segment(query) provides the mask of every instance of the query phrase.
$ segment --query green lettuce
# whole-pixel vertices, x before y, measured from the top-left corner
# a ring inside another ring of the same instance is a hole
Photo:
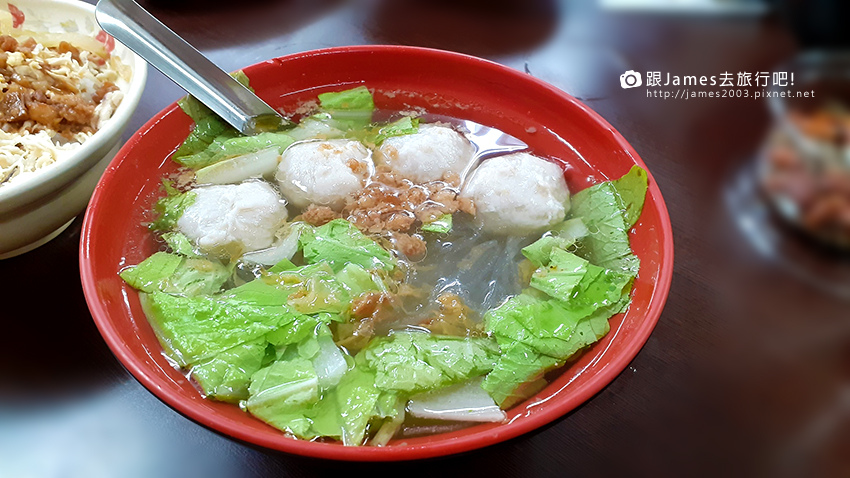
[[[572,218],[556,225],[549,233],[538,240],[522,249],[522,254],[538,267],[548,262],[552,249],[562,249],[566,250],[571,249],[574,244],[582,238],[588,235],[589,232],[581,218]]]
[[[321,113],[315,117],[341,130],[353,130],[362,129],[369,125],[375,107],[372,95],[366,86],[359,86],[352,89],[336,92],[323,93],[318,95]],[[330,117],[322,118],[322,113]]]
[[[254,374],[245,405],[250,412],[278,428],[289,431],[301,438],[310,439],[321,436],[341,439],[347,445],[358,445],[363,443],[367,426],[372,417],[381,417],[377,404],[380,393],[375,387],[374,374],[351,367],[351,361],[340,361],[341,368],[335,366],[333,372],[327,368],[327,347],[341,359],[341,353],[332,340],[332,335],[326,324],[322,323],[308,330],[306,321],[300,328],[304,333],[290,334],[290,338],[301,337],[299,341],[284,348],[276,362]]]
[[[388,287],[378,274],[373,273],[354,263],[345,264],[340,271],[335,273],[327,260],[299,267],[293,265],[284,269],[275,267],[262,277],[249,282],[228,291],[224,296],[240,300],[247,300],[265,305],[287,305],[293,310],[303,314],[329,313],[335,316],[345,313],[349,309],[352,299],[366,292],[375,291],[387,291]]]
[[[220,118],[214,115],[209,115],[198,119],[191,132],[181,145],[173,154],[172,159],[176,160],[178,158],[202,152],[212,143],[214,139],[222,134],[231,128],[222,122]]]
[[[443,214],[433,221],[428,223],[423,224],[421,228],[424,231],[443,234],[447,234],[451,231],[453,224],[453,216],[450,214]]]
[[[278,132],[265,132],[250,136],[240,136],[227,139],[220,144],[207,151],[212,157],[212,161],[216,162],[222,159],[241,155],[265,149],[271,147],[277,147],[281,152],[294,142],[294,139],[286,133]]]
[[[121,271],[119,275],[123,280],[135,289],[145,292],[152,292],[156,290],[160,290],[164,281],[173,274],[182,263],[184,259],[180,256],[163,252],[157,252],[137,265],[129,267]]]
[[[149,225],[149,229],[153,230],[166,231],[173,229],[179,219],[188,207],[192,205],[196,199],[196,195],[193,191],[181,192],[178,190],[167,180],[163,180],[163,186],[166,192],[166,196],[162,197],[155,203],[153,212],[156,217]]]
[[[206,396],[220,401],[237,402],[248,398],[248,389],[252,375],[258,371],[268,359],[268,343],[265,338],[261,338],[237,345],[218,354],[211,359],[198,363],[191,368],[192,378],[200,385]]]
[[[546,382],[542,378],[543,374],[562,365],[562,361],[541,353],[523,343],[518,343],[503,349],[497,365],[485,378],[481,386],[488,393],[501,408],[506,409],[542,389]]]
[[[336,278],[347,291],[352,299],[364,293],[373,291],[382,292],[387,292],[389,288],[382,278],[378,274],[370,272],[359,265],[354,263],[347,263],[340,271],[336,273]]]
[[[521,253],[535,265],[539,267],[547,263],[553,249],[567,249],[575,242],[556,236],[544,236],[533,243],[523,248]]]
[[[214,115],[214,113],[207,107],[193,96],[188,95],[177,101],[178,105],[183,111],[188,116],[197,124],[200,121],[207,117]]]
[[[375,417],[380,417],[376,406],[381,393],[374,387],[374,375],[356,368],[348,371],[336,387],[323,394],[319,394],[318,377],[309,361],[301,358],[277,362],[255,374],[252,380],[249,399],[245,403],[247,409],[254,415],[279,429],[290,432],[302,439],[312,439],[318,437],[327,437],[342,440],[344,445],[351,446],[362,445],[368,424]]]
[[[214,137],[210,143],[203,149],[190,154],[180,155],[176,154],[172,156],[172,160],[183,166],[196,170],[212,164],[217,161],[215,160],[216,153],[223,151],[225,147],[224,144],[229,140],[239,137],[239,133],[233,129],[227,129],[220,134]]]
[[[297,290],[290,295],[288,303],[296,310],[305,314],[312,314],[323,312],[338,314],[342,313],[348,309],[351,300],[351,296],[343,285],[332,275],[323,275],[315,274],[308,277],[302,282]]]
[[[601,339],[609,330],[608,319],[622,307],[620,303],[598,309],[589,315],[577,319],[577,314],[565,308],[557,300],[544,300],[522,293],[486,315],[487,330],[493,334],[500,346],[502,352],[492,372],[486,376],[482,386],[502,408],[507,408],[540,389],[536,387],[527,385],[541,378],[547,371],[560,367],[575,354]]]
[[[571,199],[572,207],[570,216],[580,218],[591,232],[580,240],[577,253],[595,265],[617,271],[622,271],[636,276],[641,262],[632,252],[629,243],[628,232],[640,216],[647,189],[647,173],[642,168],[635,166],[628,173],[618,180],[604,182],[590,187],[575,194]]]
[[[283,132],[265,132],[250,136],[242,136],[233,131],[225,131],[224,133],[214,138],[204,150],[182,156],[174,156],[173,160],[184,166],[197,170],[211,165],[226,159],[258,151],[272,147],[276,147],[281,152],[294,142],[294,138]]]
[[[389,337],[374,338],[365,349],[358,353],[356,359],[358,367],[376,373],[375,386],[382,391],[399,392],[409,394],[438,388],[488,373],[494,366],[500,350],[491,338],[476,338],[437,336],[425,333],[405,332],[398,332]]]
[[[175,231],[162,234],[162,238],[174,253],[187,257],[200,257],[200,255],[195,252],[194,247],[190,240],[183,234]]]
[[[177,101],[178,105],[196,124],[201,120],[209,116],[215,116],[215,114],[206,106],[194,97],[190,95],[188,95]],[[230,74],[231,76],[244,86],[253,92],[253,88],[251,88],[249,83],[250,81],[246,74],[240,70]]]
[[[345,265],[350,263],[358,265],[366,269],[379,269],[390,270],[395,267],[395,262],[389,252],[373,240],[361,232],[351,223],[343,219],[336,219],[324,225],[311,230],[304,230],[299,239],[304,258],[308,263],[312,264],[322,261],[326,261],[334,271],[340,271]]]
[[[561,366],[575,354],[603,337],[609,330],[608,319],[628,304],[633,275],[599,267],[553,244],[552,238],[544,237],[523,252],[539,266],[530,279],[530,288],[485,314],[485,327],[501,347],[502,353],[494,369],[485,379],[482,386],[502,408],[506,408],[540,389],[540,378],[549,370]]]
[[[373,144],[377,146],[381,145],[385,140],[391,137],[413,134],[419,132],[419,118],[406,116],[390,123],[373,125],[367,132],[362,141]]]
[[[217,292],[230,276],[230,271],[225,265],[202,258],[187,257],[161,252],[157,252],[139,264],[123,270],[120,275],[129,285],[141,291],[149,293],[156,291],[161,291],[189,296],[206,295]]]
[[[625,219],[620,197],[615,188],[610,182],[605,182],[593,186],[582,191],[573,196],[571,214],[582,219],[592,233],[581,239],[577,253],[592,263],[605,268],[615,270],[621,270],[636,275],[639,268],[639,259],[632,253],[629,242],[628,229]]]
[[[268,272],[277,273],[292,270],[298,267],[289,259],[284,258],[276,264],[270,268]]]
[[[295,347],[288,347],[278,361],[256,372],[251,380],[248,399],[244,403],[251,413],[278,428],[288,431],[301,438],[331,437],[342,440],[345,445],[363,445],[367,428],[370,423],[394,418],[408,393],[431,389],[463,381],[470,377],[483,375],[493,368],[499,349],[492,340],[485,338],[467,340],[456,337],[437,337],[422,333],[398,333],[390,337],[376,340],[355,358],[356,366],[348,369],[335,386],[323,391],[313,360],[318,353],[317,346],[326,326],[319,326],[316,333],[307,336]]]
[[[231,275],[231,269],[219,263],[203,258],[196,258],[186,257],[180,267],[167,279],[165,284],[160,290],[171,293],[177,293],[189,296],[206,295],[218,292]]]
[[[344,445],[359,445],[363,443],[367,426],[371,419],[380,414],[376,406],[381,394],[375,386],[375,377],[372,373],[355,368],[347,373],[336,389],[331,401],[340,411],[342,425],[340,434]]]
[[[282,305],[265,305],[224,297],[207,296],[189,297],[155,291],[149,294],[142,295],[146,314],[166,352],[181,366],[199,363],[210,359],[230,348],[260,338],[292,322],[301,315]]]
[[[330,92],[319,94],[318,97],[321,109],[328,111],[373,111],[375,107],[372,95],[366,86],[359,86],[351,89],[338,92]]]
[[[581,258],[562,249],[553,249],[548,264],[536,270],[530,281],[530,286],[560,301],[569,309],[585,316],[591,314],[595,309],[619,302],[624,288],[631,283],[633,276],[609,270],[596,266]]]
[[[352,298],[347,288],[339,281],[328,262],[323,261],[318,263],[299,267],[275,273],[270,273],[258,280],[266,282],[283,291],[287,294],[287,302],[293,309],[305,314],[313,314],[321,312],[325,312],[338,314],[344,312],[348,307]]]
[[[295,358],[291,360],[278,361],[258,371],[252,376],[249,391],[249,397],[245,404],[248,411],[264,421],[282,430],[287,430],[302,438],[312,438],[310,433],[311,421],[304,413],[320,400],[318,378],[311,362],[302,358]]]
[[[612,183],[620,197],[626,226],[630,229],[637,221],[642,211],[648,187],[648,176],[646,171],[638,166],[633,166],[629,172],[618,180],[612,181]]]
[[[266,335],[266,339],[273,345],[280,347],[299,343],[315,335],[317,328],[330,321],[331,315],[317,315],[299,315],[292,321],[285,325],[280,327]]]
[[[239,286],[228,290],[219,296],[219,298],[228,300],[241,301],[263,306],[285,306],[288,302],[288,298],[291,293],[291,290],[284,289],[272,280],[260,278],[251,281]]]

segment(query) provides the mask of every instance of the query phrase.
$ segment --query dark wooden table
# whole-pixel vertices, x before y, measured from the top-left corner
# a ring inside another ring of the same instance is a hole
[[[666,199],[673,223],[676,248],[675,276],[669,300],[655,332],[630,366],[600,394],[548,427],[498,445],[459,456],[417,463],[353,464],[320,461],[266,451],[235,442],[190,421],[157,400],[126,372],[106,347],[93,324],[80,288],[77,257],[81,217],[57,239],[29,254],[0,262],[0,325],[0,477],[298,476],[363,473],[374,476],[465,474],[481,476],[849,476],[850,465],[850,302],[803,281],[753,246],[736,224],[736,208],[724,199],[736,172],[753,158],[772,123],[764,100],[718,98],[681,101],[646,98],[646,88],[620,90],[618,75],[627,69],[689,75],[768,71],[797,53],[794,39],[778,20],[769,16],[691,16],[607,13],[591,2],[488,2],[485,6],[445,1],[282,2],[190,2],[177,8],[164,0],[145,6],[227,71],[292,52],[337,45],[379,43],[422,45],[482,56],[538,75],[586,101],[629,140],[653,172]],[[184,92],[153,69],[140,105],[124,138]]]

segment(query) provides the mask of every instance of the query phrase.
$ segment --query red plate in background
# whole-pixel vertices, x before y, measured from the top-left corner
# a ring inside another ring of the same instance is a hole
[[[590,398],[613,380],[637,354],[658,321],[669,291],[673,265],[672,230],[665,203],[651,174],[648,194],[642,215],[631,233],[631,245],[642,262],[629,311],[611,318],[611,332],[588,350],[544,390],[509,411],[507,423],[477,425],[456,432],[393,441],[386,447],[345,447],[339,444],[296,440],[241,411],[237,406],[203,399],[187,378],[163,357],[160,346],[141,309],[136,291],[125,284],[117,274],[123,267],[141,262],[158,248],[143,222],[160,192],[160,177],[178,169],[168,158],[190,131],[192,122],[175,104],[161,112],[135,133],[115,157],[98,184],[85,216],[80,247],[80,265],[84,293],[96,324],[114,354],[141,383],[174,409],[206,426],[237,439],[281,451],[322,458],[365,461],[409,460],[457,453],[507,440],[557,419]],[[365,85],[374,91],[377,108],[395,110],[422,108],[431,113],[467,119],[496,128],[527,143],[535,154],[562,159],[568,165],[565,175],[573,192],[599,181],[620,177],[634,165],[647,168],[632,147],[600,116],[564,92],[529,75],[479,58],[443,51],[401,46],[356,46],[319,50],[273,59],[244,69],[258,95],[274,107],[289,110],[321,93]]]

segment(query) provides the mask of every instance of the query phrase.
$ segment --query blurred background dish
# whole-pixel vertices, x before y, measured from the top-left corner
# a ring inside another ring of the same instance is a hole
[[[827,244],[844,249],[850,248],[850,54],[813,51],[800,57],[780,68],[796,77],[796,86],[812,92],[813,98],[794,98],[772,97],[770,101],[775,126],[768,139],[762,159],[761,182],[765,192],[785,219]]]
[[[99,177],[120,145],[121,135],[138,103],[145,85],[147,64],[120,44],[116,44],[103,34],[96,40],[99,31],[94,18],[94,9],[88,4],[73,0],[22,0],[7,7],[17,27],[2,31],[19,37],[4,44],[4,92],[2,117],[4,134],[4,156],[0,161],[0,259],[12,257],[38,247],[62,232],[85,207]],[[26,42],[32,33],[42,45],[21,53],[18,48],[32,48]],[[37,54],[53,46],[72,58],[62,58],[61,54]],[[9,106],[20,100],[19,111]],[[16,146],[15,134],[23,132]],[[69,68],[74,75],[62,76]],[[60,44],[65,38],[71,45]],[[100,54],[86,52],[100,50]]]

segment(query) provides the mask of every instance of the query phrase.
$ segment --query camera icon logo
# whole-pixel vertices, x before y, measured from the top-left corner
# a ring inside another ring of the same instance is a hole
[[[633,70],[628,70],[620,76],[620,84],[623,89],[638,87],[642,85],[642,78],[640,73]]]

